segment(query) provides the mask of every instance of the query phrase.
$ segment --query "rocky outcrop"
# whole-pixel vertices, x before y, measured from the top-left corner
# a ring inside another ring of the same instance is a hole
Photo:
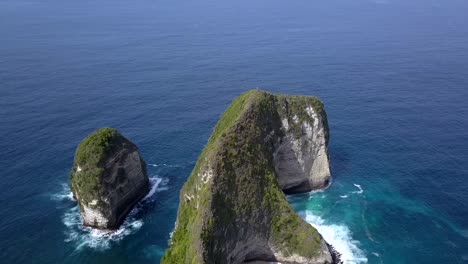
[[[149,181],[146,170],[146,165],[139,153],[137,146],[120,134],[117,130],[110,128],[102,128],[92,133],[79,144],[75,155],[75,159],[71,174],[71,189],[75,198],[79,204],[84,225],[100,229],[106,229],[110,230],[117,229],[127,215],[137,202],[141,200],[149,191]]]
[[[275,147],[274,158],[274,162],[279,184],[286,193],[296,193],[309,191],[315,189],[326,187],[330,180],[330,167],[328,151],[328,140],[329,136],[327,119],[326,114],[320,101],[314,97],[286,96],[279,100],[279,110],[281,121],[281,132]]]
[[[276,95],[253,89],[235,99],[223,115],[216,126],[191,175],[180,192],[180,205],[175,229],[162,263],[261,263],[270,262],[293,263],[331,263],[335,261],[332,252],[317,230],[300,218],[286,200],[283,190],[292,192],[305,191],[326,186],[330,176],[327,150],[328,136],[328,128],[323,104],[316,97]]]

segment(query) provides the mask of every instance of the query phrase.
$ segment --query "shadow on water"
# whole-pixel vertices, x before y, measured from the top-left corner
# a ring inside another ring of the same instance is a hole
[[[331,174],[333,179],[337,179],[338,178],[346,172],[349,172],[351,164],[351,160],[350,155],[346,150],[346,149],[338,147],[334,147],[329,149],[329,151],[331,167]]]

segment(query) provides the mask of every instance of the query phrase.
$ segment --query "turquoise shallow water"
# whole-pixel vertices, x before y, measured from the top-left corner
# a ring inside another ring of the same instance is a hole
[[[19,0],[0,2],[0,165],[0,258],[3,263],[158,263],[163,254],[175,222],[179,190],[190,173],[218,118],[233,98],[248,89],[256,87],[279,93],[317,95],[325,101],[331,132],[330,155],[332,163],[333,184],[326,191],[288,197],[299,213],[316,227],[341,253],[345,263],[468,263],[468,167],[468,88],[468,5],[466,1],[378,0],[219,1],[99,0],[95,1]],[[138,145],[147,164],[154,190],[132,213],[120,231],[109,235],[81,228],[77,205],[71,200],[67,184],[75,147],[86,135],[101,126],[114,126]]]

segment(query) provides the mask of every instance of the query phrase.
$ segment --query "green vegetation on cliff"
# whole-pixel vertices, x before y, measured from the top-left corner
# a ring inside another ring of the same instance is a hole
[[[317,115],[321,116],[324,123],[324,127],[326,131],[327,140],[328,142],[328,135],[329,135],[327,118],[323,103],[316,97],[309,96],[285,95],[276,95],[279,105],[278,110],[281,116],[287,119],[292,126],[291,129],[298,138],[302,132],[301,127],[295,125],[294,119],[297,118],[298,124],[300,124],[305,121],[313,124],[314,121],[312,117],[307,113],[307,109],[310,105],[317,114]]]
[[[115,142],[123,137],[115,128],[102,128],[95,131],[80,143],[76,151],[74,165],[70,176],[71,178],[71,188],[74,193],[78,192],[78,194],[82,200],[88,203],[97,198],[102,175],[104,171],[103,162],[108,153],[112,150],[113,144]],[[77,174],[79,171],[79,177]]]
[[[307,106],[312,106],[317,114],[324,116],[323,104],[316,97],[275,95],[257,90],[251,90],[236,98],[221,117],[189,178],[181,190],[177,224],[170,245],[161,263],[221,263],[243,261],[247,258],[251,249],[246,248],[244,256],[232,255],[240,245],[246,245],[255,239],[263,241],[267,246],[271,246],[285,256],[297,255],[309,258],[319,255],[321,238],[317,231],[299,217],[288,203],[277,181],[273,161],[273,149],[279,135],[283,133],[281,126],[281,119],[292,119],[295,115],[301,120],[312,121],[306,111]]]
[[[208,164],[210,159],[215,159],[214,155],[219,146],[219,139],[227,134],[226,133],[234,124],[245,109],[246,99],[250,96],[246,93],[236,99],[225,112],[214,129],[210,138],[202,153],[199,157],[190,177],[184,185],[180,193],[180,204],[178,212],[177,228],[174,231],[171,242],[171,246],[167,251],[162,261],[164,263],[202,263],[200,252],[197,252],[197,246],[200,245],[199,240],[202,239],[201,228],[202,215],[207,209],[209,201],[211,197],[208,186],[203,186],[199,193],[199,210],[192,205],[185,201],[186,198],[184,194],[194,190],[197,185],[201,184],[201,180],[199,174]]]

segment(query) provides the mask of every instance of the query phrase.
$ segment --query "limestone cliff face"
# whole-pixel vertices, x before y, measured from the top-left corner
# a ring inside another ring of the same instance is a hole
[[[328,130],[325,111],[321,102],[313,97],[275,95],[257,90],[252,90],[240,96],[230,105],[217,124],[191,175],[180,192],[180,203],[176,226],[168,249],[161,263],[234,263],[257,262],[308,263],[333,263],[333,257],[330,249],[317,230],[301,219],[287,202],[283,190],[303,191],[325,186],[330,175],[327,152]]]
[[[117,130],[110,128],[104,128],[96,131],[81,142],[77,149],[71,175],[71,189],[79,205],[84,225],[100,229],[117,229],[134,205],[149,192],[149,181],[146,170],[146,164],[139,154],[137,146],[121,135]]]
[[[328,151],[328,142],[329,134],[326,114],[321,103],[316,98],[310,97],[293,97],[284,97],[280,101],[279,110],[281,121],[281,133],[275,146],[274,158],[274,162],[279,184],[286,193],[293,193],[304,192],[328,186],[330,178],[330,167]]]

